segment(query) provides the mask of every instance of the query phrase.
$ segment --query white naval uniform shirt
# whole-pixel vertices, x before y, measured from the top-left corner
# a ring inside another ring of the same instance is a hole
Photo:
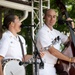
[[[53,44],[53,45],[57,50],[61,51],[60,46],[61,42],[64,43],[67,39],[68,37],[62,33],[61,33],[58,31],[54,29],[50,30],[45,24],[43,26],[38,32],[36,36],[36,45],[39,51],[40,50],[45,50],[43,51],[45,54],[42,58],[42,59],[44,63],[44,69],[40,69],[39,71],[39,75],[56,75],[56,70],[55,72],[54,64],[56,64],[57,58],[51,54],[46,50],[44,48],[49,46]],[[59,36],[60,38],[60,40],[54,44],[51,42],[57,37]]]
[[[22,60],[22,56],[23,58],[22,53],[22,52],[20,44],[18,37],[19,36],[21,38],[23,45],[24,50],[24,54],[26,54],[26,44],[24,38],[20,35],[18,35],[16,38],[10,31],[6,31],[3,35],[0,41],[0,55],[4,57],[4,59],[17,59]]]

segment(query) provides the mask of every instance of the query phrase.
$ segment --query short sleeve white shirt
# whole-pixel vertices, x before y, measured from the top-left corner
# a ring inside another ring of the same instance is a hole
[[[58,31],[54,29],[50,30],[48,27],[48,25],[47,27],[44,23],[44,25],[39,31],[36,36],[36,42],[37,40],[36,45],[38,49],[39,50],[43,50],[45,46],[46,47],[52,45],[58,50],[61,51],[60,48],[60,44],[65,42],[67,40],[67,36],[62,33],[61,33]],[[45,54],[43,58],[42,58],[44,62],[48,63],[55,64],[57,60],[58,59],[47,51],[45,49],[45,52],[44,50]],[[52,42],[54,39],[58,37],[59,36],[61,40],[58,41],[60,42],[56,42],[54,45]]]
[[[26,46],[27,46],[24,39],[21,35],[18,35],[16,38],[10,31],[6,31],[3,35],[0,41],[0,55],[4,57],[4,59],[17,59],[22,60],[22,56],[23,58],[22,53],[21,46],[19,40],[18,36],[19,36],[23,44],[24,54],[26,54]]]

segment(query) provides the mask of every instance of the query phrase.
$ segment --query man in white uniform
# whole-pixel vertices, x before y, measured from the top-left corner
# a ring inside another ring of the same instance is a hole
[[[73,58],[66,56],[61,53],[63,47],[63,43],[67,42],[68,41],[69,41],[68,37],[62,33],[61,33],[52,27],[55,25],[56,21],[56,14],[55,10],[51,9],[48,9],[45,14],[44,19],[45,19],[45,23],[42,27],[41,30],[40,28],[36,37],[36,43],[38,50],[43,52],[44,53],[44,57],[43,55],[42,59],[44,63],[44,69],[39,69],[39,75],[56,75],[56,71],[54,65],[56,64],[57,60],[57,58],[70,62],[74,62],[75,64],[75,60],[74,56]],[[68,20],[71,20],[69,17]],[[73,26],[73,23],[72,24]]]
[[[3,60],[10,59],[14,59],[22,61],[24,61],[24,59],[27,60],[31,58],[31,55],[25,55],[27,54],[26,49],[26,45],[25,40],[21,35],[17,34],[17,33],[21,31],[21,23],[18,16],[13,14],[11,14],[7,15],[4,19],[3,26],[6,30],[3,34],[1,39],[0,42],[0,75],[3,75],[2,70],[2,66],[1,61]],[[24,51],[24,53],[25,57],[23,57],[22,53],[22,49],[20,44],[19,37],[21,39]],[[16,65],[14,64],[15,65],[11,64],[14,66],[14,69]],[[9,70],[11,68],[10,66]],[[22,72],[17,72],[20,73]]]

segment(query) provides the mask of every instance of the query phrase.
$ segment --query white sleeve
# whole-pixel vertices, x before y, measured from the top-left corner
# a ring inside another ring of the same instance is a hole
[[[36,44],[38,49],[41,50],[45,47],[49,46],[53,43],[52,42],[49,36],[48,37],[48,33],[47,35],[46,32],[41,33],[41,31],[38,35],[37,42]]]
[[[6,54],[8,50],[10,42],[10,38],[5,37],[2,37],[1,41],[0,39],[0,55],[4,57],[5,57]]]

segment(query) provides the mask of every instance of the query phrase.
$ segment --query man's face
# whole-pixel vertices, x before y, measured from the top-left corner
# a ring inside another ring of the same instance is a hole
[[[18,17],[19,16],[15,16],[14,25],[14,29],[16,32],[17,33],[21,31],[21,23]]]
[[[53,26],[56,22],[56,12],[53,10],[48,10],[45,16],[45,22],[47,26]]]

